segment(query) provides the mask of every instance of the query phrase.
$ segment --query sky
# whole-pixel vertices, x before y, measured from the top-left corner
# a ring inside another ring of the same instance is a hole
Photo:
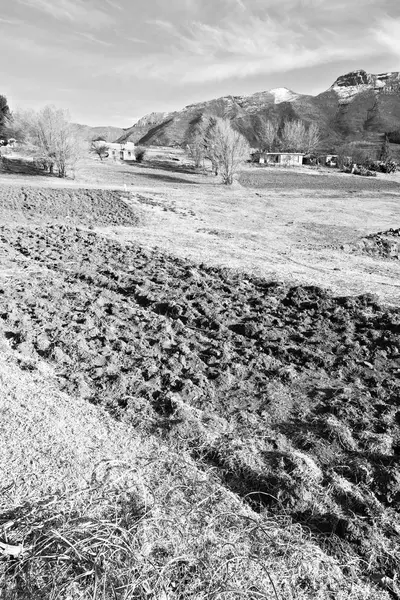
[[[0,93],[7,96],[11,109],[26,108],[38,109],[48,104],[68,109],[73,121],[90,125],[110,125],[128,127],[145,114],[156,111],[167,112],[180,109],[189,104],[227,95],[243,95],[284,86],[298,93],[315,95],[327,89],[337,77],[352,70],[361,69],[374,73],[400,70],[400,0],[0,0]]]

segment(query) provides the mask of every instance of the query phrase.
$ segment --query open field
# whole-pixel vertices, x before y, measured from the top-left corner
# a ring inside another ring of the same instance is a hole
[[[298,172],[247,167],[232,188],[221,187],[209,174],[194,172],[178,151],[168,150],[169,156],[153,154],[144,166],[87,161],[72,181],[0,175],[0,315],[3,459],[0,523],[9,543],[30,547],[23,561],[0,562],[0,593],[13,600],[59,597],[63,600],[150,598],[156,600],[265,598],[277,600],[399,598],[400,530],[400,409],[400,260],[381,254],[368,255],[358,243],[366,235],[399,227],[400,183],[395,177],[371,179],[306,170]],[[10,452],[14,431],[20,440],[16,452]]]
[[[218,266],[229,266],[272,279],[307,285],[321,285],[336,294],[375,293],[384,302],[394,304],[400,303],[400,261],[381,259],[352,250],[343,251],[342,245],[351,246],[366,235],[398,227],[400,216],[400,173],[390,177],[366,178],[304,168],[300,173],[289,170],[247,168],[239,179],[247,186],[237,183],[231,188],[222,187],[211,174],[194,173],[180,151],[171,149],[163,162],[157,149],[145,165],[103,163],[93,160],[85,162],[72,181],[64,182],[54,178],[23,178],[24,188],[48,186],[56,189],[61,186],[117,189],[136,215],[140,215],[140,221],[134,229],[104,225],[99,231],[120,241],[135,241],[149,248],[159,247],[175,255]],[[0,183],[21,186],[21,179],[2,174]],[[261,180],[265,182],[265,188],[257,187]]]

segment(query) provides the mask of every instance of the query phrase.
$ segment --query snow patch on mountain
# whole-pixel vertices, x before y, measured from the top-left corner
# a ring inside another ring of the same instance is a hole
[[[277,104],[284,102],[290,102],[295,100],[300,96],[285,87],[280,87],[269,90],[269,92],[274,98],[274,103]]]

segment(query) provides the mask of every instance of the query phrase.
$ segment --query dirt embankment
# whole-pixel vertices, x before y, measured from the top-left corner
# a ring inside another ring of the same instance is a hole
[[[390,259],[395,260],[400,260],[400,228],[396,229],[391,228],[391,229],[366,236],[352,244],[346,244],[342,246],[342,249],[348,252],[366,254],[373,257]]]
[[[67,227],[54,226],[34,231],[2,228],[0,243],[45,268],[39,278],[21,277],[14,289],[4,285],[0,294],[0,320],[3,333],[32,369],[37,355],[56,366],[61,387],[108,407],[112,413],[128,419],[141,430],[156,432],[173,442],[183,444],[194,456],[213,464],[227,486],[248,499],[310,527],[329,552],[340,555],[341,548],[368,561],[365,574],[374,578],[382,573],[391,580],[400,574],[399,518],[400,394],[400,311],[383,309],[371,296],[335,299],[317,287],[289,287],[225,270],[204,267],[132,245],[123,246],[94,234]]]
[[[128,205],[124,200],[122,192],[108,190],[88,189],[77,189],[59,188],[59,189],[27,187],[0,186],[0,222],[7,223],[23,223],[27,222],[46,223],[57,222],[72,225],[81,224],[87,226],[96,226],[119,225],[134,226],[138,224],[139,216]]]

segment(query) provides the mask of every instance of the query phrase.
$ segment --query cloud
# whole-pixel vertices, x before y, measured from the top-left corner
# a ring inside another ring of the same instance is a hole
[[[84,24],[90,27],[103,27],[110,23],[111,17],[106,13],[83,0],[16,0],[21,4],[28,7],[45,13],[58,20],[64,20]]]
[[[400,18],[396,19],[389,17],[383,17],[378,23],[376,27],[371,30],[378,43],[382,45],[389,53],[400,59]]]
[[[121,11],[123,10],[122,6],[115,0],[105,0],[105,2],[112,8]]]
[[[94,43],[109,47],[113,45],[112,43],[102,39],[98,38],[95,36],[89,33],[85,32],[77,32],[78,35],[84,38],[93,43]]]
[[[0,17],[0,23],[10,25],[21,25],[22,21],[21,21],[17,19],[9,19]]]
[[[230,15],[217,25],[196,21],[180,26],[165,20],[158,19],[147,22],[157,28],[164,40],[162,51],[136,58],[132,61],[122,62],[115,69],[115,73],[155,79],[168,80],[174,78],[181,83],[194,83],[209,82],[281,72],[324,64],[335,61],[372,55],[376,48],[365,32],[365,44],[362,40],[363,34],[359,34],[358,45],[354,44],[352,37],[328,28],[323,22],[316,27],[303,19],[290,17],[279,19],[264,13],[262,17],[247,12],[239,20],[236,15]],[[287,4],[293,5],[301,2],[315,5],[323,0],[282,0]],[[225,0],[225,2],[234,2],[236,6],[239,0]]]
[[[124,40],[138,44],[146,44],[150,43],[148,41],[141,38],[136,37],[132,36],[124,36]]]

